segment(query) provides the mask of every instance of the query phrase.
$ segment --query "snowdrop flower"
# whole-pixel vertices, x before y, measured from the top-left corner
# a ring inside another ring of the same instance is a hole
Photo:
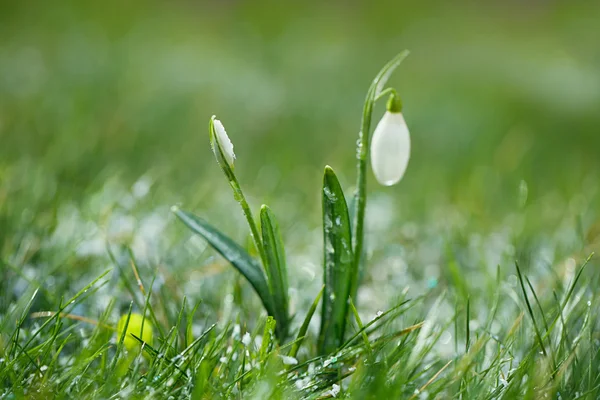
[[[211,120],[215,135],[217,143],[222,152],[226,162],[230,168],[232,168],[236,157],[233,149],[233,145],[227,134],[225,129],[221,121],[217,119],[213,116]],[[217,151],[214,148],[213,151]]]
[[[410,138],[408,129],[401,111],[401,104],[399,99],[396,94],[392,94],[387,105],[387,110],[375,129],[373,135],[370,151],[372,168],[377,181],[381,184],[387,186],[391,186],[399,182],[402,178],[406,170],[410,156]]]

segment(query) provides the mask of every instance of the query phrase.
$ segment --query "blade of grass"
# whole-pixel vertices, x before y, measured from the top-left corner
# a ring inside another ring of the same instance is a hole
[[[263,338],[259,352],[259,358],[261,362],[265,360],[270,347],[272,343],[273,336],[276,328],[276,320],[270,316],[268,316],[265,325],[263,334]]]
[[[12,338],[12,342],[13,346],[9,353],[13,358],[17,347],[21,328],[26,319],[29,312],[37,296],[38,290],[37,287],[33,292],[23,310],[20,317],[17,322],[17,325]]]
[[[467,296],[466,315],[466,321],[465,325],[466,333],[465,352],[466,354],[469,350],[470,344],[470,325],[469,327],[470,319],[470,296]]]
[[[126,320],[122,332],[120,333],[119,340],[117,346],[116,352],[110,365],[108,370],[109,372],[109,377],[113,373],[115,369],[121,352],[124,346],[125,337],[126,337],[130,320],[133,307],[133,301],[131,301],[129,307]]]
[[[559,307],[557,314],[554,319],[550,325],[549,330],[545,332],[543,339],[547,338],[551,333],[557,323],[561,318],[565,309],[568,304],[571,297],[580,279],[582,274],[586,268],[588,264],[593,257],[595,253],[591,253],[582,265],[571,283]]]
[[[351,297],[350,296],[348,300],[351,309],[354,315],[356,323],[357,323],[359,331],[361,333],[365,347],[370,356],[371,354],[372,356],[373,352],[368,337],[365,331],[364,326],[356,308],[353,302]]]
[[[528,312],[532,321],[537,340],[542,350],[544,356],[548,355],[547,354],[545,346],[533,312],[531,305],[529,301],[524,282],[518,262],[515,263],[520,284]]]
[[[361,335],[363,331],[366,331],[372,326],[378,322],[385,320],[386,317],[393,315],[397,311],[411,300],[405,300],[394,307],[390,309],[379,315],[371,321],[369,322],[361,329],[352,336],[341,346],[340,345],[340,350],[344,349],[352,344],[353,341],[357,339]],[[370,333],[367,331],[367,335]]]
[[[548,332],[549,330],[549,326],[545,314],[538,297],[528,277],[525,275],[525,279],[530,290],[533,296],[541,316],[545,331]],[[550,355],[553,365],[553,369],[556,370],[557,368],[557,364],[555,356],[552,350],[552,343],[551,338],[549,335],[547,338],[548,343],[548,347]]]
[[[447,368],[451,364],[453,360],[450,360],[431,378],[419,389],[415,391],[415,393],[411,396],[409,400],[415,399],[421,393],[438,378],[441,373]]]
[[[297,336],[296,340],[288,354],[289,357],[293,357],[295,358],[306,336],[310,323],[319,303],[324,291],[324,285],[323,287],[313,302],[302,324]]]
[[[177,365],[171,360],[165,358],[162,352],[154,348],[149,344],[136,335],[132,333],[129,334],[142,345],[142,349],[152,357],[154,357],[154,364],[160,366],[164,361],[168,366],[173,368],[180,372],[184,377],[188,377],[186,373]],[[166,345],[163,347],[166,348]]]
[[[82,296],[93,286],[111,271],[113,269],[108,269],[100,275],[74,295],[71,299],[59,307],[59,309],[55,315],[44,322],[31,336],[23,347],[26,349],[33,341],[43,330],[47,326],[54,320],[59,318],[62,312],[70,306],[74,305],[81,296]]]

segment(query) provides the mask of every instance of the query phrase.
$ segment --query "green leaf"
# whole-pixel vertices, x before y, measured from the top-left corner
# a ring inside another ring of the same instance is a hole
[[[351,296],[352,300],[356,305],[357,297],[357,293],[358,285],[363,279],[365,275],[366,271],[366,254],[365,254],[367,242],[367,238],[363,237],[363,244],[361,247],[361,256],[358,260],[358,265],[354,265],[353,268],[355,268],[354,272],[356,280],[351,287]],[[357,196],[351,195],[348,201],[348,208],[350,220],[351,233],[353,228],[353,223],[355,223],[355,217],[357,210]],[[355,264],[357,261],[355,258]]]
[[[288,324],[289,320],[288,313],[288,284],[287,271],[284,247],[279,228],[274,215],[268,206],[262,205],[260,214],[263,246],[265,251],[267,263],[265,267],[269,289],[274,302],[277,324],[277,329],[279,340],[284,340],[287,335]]]
[[[348,301],[354,272],[350,221],[347,204],[340,184],[332,168],[327,165],[324,176],[322,204],[323,208],[324,256],[324,291],[322,311],[322,320],[319,338],[319,349],[322,355],[335,351],[343,342],[348,310]]]
[[[401,63],[409,54],[409,50],[404,50],[387,63],[381,70],[378,74],[374,80],[373,84],[375,89],[374,92],[374,97],[377,98],[384,90],[384,88],[391,75],[395,70]]]
[[[177,217],[190,229],[195,233],[203,237],[213,248],[233,265],[249,282],[253,287],[261,299],[263,304],[269,315],[274,315],[274,311],[272,299],[265,276],[258,262],[254,259],[240,246],[231,239],[222,233],[202,219],[177,207],[173,207],[172,210]]]

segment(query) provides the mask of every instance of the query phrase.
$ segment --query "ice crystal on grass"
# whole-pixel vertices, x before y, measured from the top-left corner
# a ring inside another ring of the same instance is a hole
[[[242,343],[247,347],[252,343],[252,339],[249,333],[247,331],[243,336],[241,340]]]

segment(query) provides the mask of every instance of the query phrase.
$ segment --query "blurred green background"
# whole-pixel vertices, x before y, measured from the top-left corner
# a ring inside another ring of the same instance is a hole
[[[139,228],[148,214],[168,218],[168,206],[177,202],[207,217],[237,239],[245,240],[243,221],[209,149],[207,123],[213,113],[223,121],[235,145],[237,173],[254,206],[269,202],[281,220],[286,241],[299,248],[318,241],[322,167],[331,164],[349,190],[355,181],[354,154],[363,101],[369,83],[382,65],[405,48],[412,52],[390,81],[402,96],[413,143],[412,159],[405,178],[396,188],[383,188],[370,181],[378,235],[389,243],[409,244],[415,226],[400,225],[407,221],[431,226],[430,239],[441,233],[432,222],[461,213],[455,231],[486,232],[513,225],[512,213],[518,210],[533,216],[518,223],[544,236],[568,219],[569,234],[593,238],[598,217],[600,170],[600,5],[595,1],[453,2],[360,1],[296,2],[266,1],[111,1],[4,2],[0,7],[0,256],[15,269],[30,265],[29,278],[42,280],[90,262],[72,256],[89,231],[102,230],[110,237],[110,215],[122,215],[117,232],[130,223]],[[192,265],[168,257],[178,249],[169,239],[158,259],[173,269]],[[165,229],[161,221],[152,236],[188,234],[181,225]],[[429,241],[436,253],[444,253],[444,243]],[[65,253],[57,256],[56,243],[62,243]],[[567,255],[577,246],[566,246],[560,254]]]

